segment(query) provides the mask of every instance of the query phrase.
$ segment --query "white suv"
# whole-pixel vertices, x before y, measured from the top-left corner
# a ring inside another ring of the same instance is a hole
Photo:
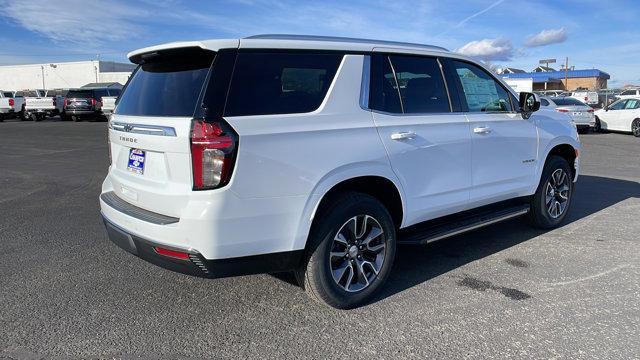
[[[565,114],[544,110],[534,113],[540,104],[536,95],[524,92],[519,97],[480,63],[438,47],[380,41],[321,37],[263,35],[243,39],[182,42],[145,48],[128,54],[131,61],[140,65],[125,87],[109,123],[111,165],[100,195],[101,210],[110,239],[122,248],[154,264],[180,272],[211,278],[265,272],[294,271],[303,288],[314,298],[336,308],[350,308],[365,303],[383,285],[391,270],[397,244],[424,244],[526,213],[534,225],[546,228],[558,226],[566,216],[578,171],[580,145],[575,127]]]

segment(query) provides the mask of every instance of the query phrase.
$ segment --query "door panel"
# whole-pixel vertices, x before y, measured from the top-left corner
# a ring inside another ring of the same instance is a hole
[[[464,210],[468,202],[471,183],[471,166],[470,161],[471,147],[468,122],[463,114],[457,113],[417,116],[400,116],[374,112],[373,116],[381,138],[388,152],[393,170],[401,180],[407,199],[407,225]],[[404,139],[393,139],[403,133],[416,134]]]
[[[471,145],[467,118],[461,113],[453,113],[439,61],[431,57],[373,55],[371,65],[372,72],[371,81],[370,107],[374,110],[372,114],[380,137],[387,151],[391,165],[401,182],[406,196],[405,226],[463,210],[467,207],[471,182]]]
[[[516,105],[513,97],[489,72],[474,64],[465,61],[449,60],[446,67],[447,72],[452,74],[456,85],[449,88],[458,92],[469,123],[471,142],[471,162],[472,186],[470,192],[470,206],[474,207],[528,194],[534,180],[537,157],[537,128],[533,120],[524,120],[519,113],[515,112]]]

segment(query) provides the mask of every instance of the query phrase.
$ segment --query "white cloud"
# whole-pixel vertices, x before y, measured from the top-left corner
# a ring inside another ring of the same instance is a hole
[[[455,51],[458,53],[485,61],[510,61],[514,54],[514,50],[512,44],[509,40],[501,38],[496,39],[486,39],[470,42]]]
[[[565,28],[560,28],[558,29],[552,29],[544,30],[537,34],[532,36],[528,37],[524,44],[525,47],[536,47],[543,46],[556,43],[561,43],[567,40],[568,34]]]

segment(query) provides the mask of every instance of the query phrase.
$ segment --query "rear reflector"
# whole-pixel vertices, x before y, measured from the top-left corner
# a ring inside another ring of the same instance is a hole
[[[587,112],[589,113],[593,113],[594,111],[594,109],[588,109]]]
[[[189,258],[189,254],[185,252],[182,252],[168,249],[160,247],[154,247],[155,252],[161,255],[177,259],[186,260],[190,259]]]

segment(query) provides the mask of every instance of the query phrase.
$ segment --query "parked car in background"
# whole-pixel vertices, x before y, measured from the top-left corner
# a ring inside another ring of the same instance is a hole
[[[582,102],[587,105],[592,106],[597,106],[599,103],[599,99],[598,92],[596,91],[580,90],[582,91],[576,91],[571,93],[571,97],[576,99]]]
[[[594,113],[594,109],[580,101],[572,97],[542,97],[540,100],[541,104],[541,108],[547,108],[568,115],[575,124],[578,131],[582,133],[588,132],[590,128],[595,130],[596,124]]]
[[[640,137],[640,96],[629,97],[618,100],[607,107],[599,110],[595,112],[596,119],[600,124],[602,130],[626,132],[631,133],[636,137]]]
[[[617,97],[618,99],[635,98],[640,96],[640,89],[629,89],[622,91]]]
[[[121,89],[107,89],[109,96],[103,96],[102,99],[102,112],[105,117],[108,117],[114,110],[116,101],[121,91]]]
[[[560,90],[547,90],[541,92],[541,95],[551,97],[569,96],[572,94],[571,93],[566,91]]]
[[[336,308],[353,308],[370,300],[380,290],[391,273],[397,243],[424,244],[526,214],[532,225],[548,229],[559,226],[567,215],[579,171],[580,145],[576,129],[565,115],[551,111],[536,113],[540,105],[537,95],[523,92],[518,95],[481,63],[439,47],[372,40],[325,37],[265,35],[242,39],[178,42],[141,49],[128,54],[131,61],[138,64],[108,123],[110,165],[98,200],[109,238],[123,249],[147,261],[172,270],[204,277],[218,277],[267,272],[291,271],[312,298]]]
[[[96,119],[102,117],[102,97],[108,94],[107,93],[106,89],[83,89],[71,89],[68,93],[64,105],[64,120],[68,120],[79,121],[90,118]]]
[[[602,89],[598,91],[598,108],[603,108],[609,105],[619,98],[617,97],[620,95],[621,91],[616,89]]]
[[[0,91],[0,121],[11,118],[17,117],[22,119],[23,115],[23,109],[24,99],[21,97],[16,97],[14,92],[10,91]]]
[[[34,90],[24,90],[16,92],[16,96],[20,96],[24,98],[24,117],[36,121],[40,121],[47,117],[58,115],[62,112],[64,100],[63,96],[57,95],[48,96],[47,91],[39,89]]]

